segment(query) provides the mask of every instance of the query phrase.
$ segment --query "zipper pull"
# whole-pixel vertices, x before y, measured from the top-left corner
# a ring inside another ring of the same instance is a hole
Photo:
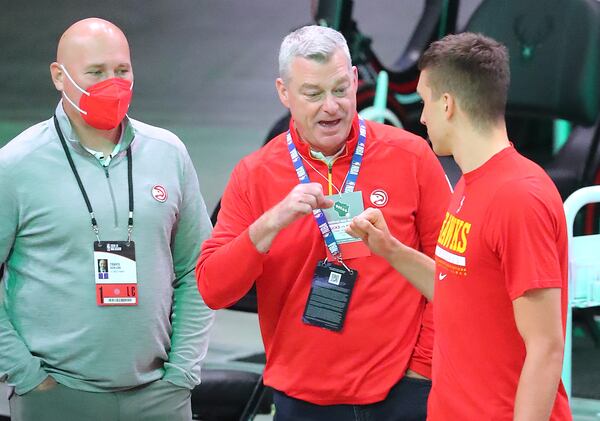
[[[332,171],[333,161],[328,163],[328,190],[330,197],[333,193],[333,188],[332,175]]]

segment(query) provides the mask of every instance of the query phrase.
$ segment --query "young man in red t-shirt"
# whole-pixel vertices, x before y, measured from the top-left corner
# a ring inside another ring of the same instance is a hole
[[[435,294],[434,309],[435,340],[433,362],[433,385],[428,404],[428,420],[571,420],[571,416],[565,391],[560,381],[567,303],[567,233],[561,198],[551,180],[539,166],[520,155],[508,140],[504,116],[509,79],[508,54],[504,46],[479,34],[464,33],[449,36],[432,44],[420,61],[421,76],[417,90],[425,103],[421,120],[426,125],[435,152],[439,155],[453,155],[464,175],[458,182],[440,231],[434,260],[406,246],[390,234],[382,214],[378,210],[369,209],[355,219],[348,231],[364,240],[373,252],[384,257],[431,300]]]

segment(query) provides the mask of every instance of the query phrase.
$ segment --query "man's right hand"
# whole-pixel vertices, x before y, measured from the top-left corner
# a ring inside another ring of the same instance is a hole
[[[434,260],[420,252],[407,246],[391,235],[382,212],[378,209],[369,208],[353,219],[346,232],[351,235],[362,240],[372,252],[386,259],[390,264],[394,268],[419,290],[428,300],[433,300],[435,265]]]
[[[34,389],[34,391],[45,391],[54,388],[57,384],[56,380],[54,380],[54,378],[50,376],[47,377],[47,378]]]
[[[313,209],[324,208],[329,208],[333,205],[333,201],[325,198],[322,186],[318,183],[297,184],[286,197],[268,212],[272,225],[279,231],[305,215],[312,213]]]
[[[250,226],[249,231],[250,239],[256,247],[259,252],[264,253],[270,249],[272,242],[276,236],[281,230],[300,218],[311,213],[314,209],[323,208],[329,208],[333,205],[333,201],[325,197],[322,186],[318,183],[297,184],[284,199],[265,213]]]

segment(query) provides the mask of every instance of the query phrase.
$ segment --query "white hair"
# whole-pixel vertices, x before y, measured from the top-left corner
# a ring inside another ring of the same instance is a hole
[[[291,61],[296,57],[300,57],[322,63],[326,63],[336,51],[341,50],[348,60],[349,67],[351,64],[351,58],[347,43],[345,39],[341,33],[333,29],[316,25],[312,25],[302,27],[292,32],[286,36],[282,42],[279,53],[279,73],[281,78],[285,81],[289,80],[289,73]]]

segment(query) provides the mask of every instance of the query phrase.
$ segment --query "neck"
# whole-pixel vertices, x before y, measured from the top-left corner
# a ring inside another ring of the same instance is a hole
[[[320,148],[316,148],[309,144],[309,150],[313,153],[321,153],[326,157],[331,157],[336,155],[342,152],[345,148],[346,141],[340,145],[338,145],[337,149],[333,148],[325,150],[324,150]]]
[[[78,138],[80,143],[84,146],[95,151],[101,152],[105,155],[109,155],[113,151],[121,136],[121,124],[112,130],[101,130],[91,127],[84,121],[76,110],[66,110],[65,106],[65,111]]]
[[[463,173],[467,173],[476,169],[485,163],[493,156],[510,145],[504,120],[491,128],[486,130],[479,130],[469,125],[466,129],[457,134],[457,141],[454,146],[452,153],[456,162]]]
[[[346,137],[342,142],[337,143],[333,145],[321,146],[314,145],[310,142],[304,139],[296,129],[296,133],[301,142],[305,143],[308,147],[310,151],[315,152],[319,152],[326,156],[332,156],[336,154],[344,148],[348,140],[349,133]]]

